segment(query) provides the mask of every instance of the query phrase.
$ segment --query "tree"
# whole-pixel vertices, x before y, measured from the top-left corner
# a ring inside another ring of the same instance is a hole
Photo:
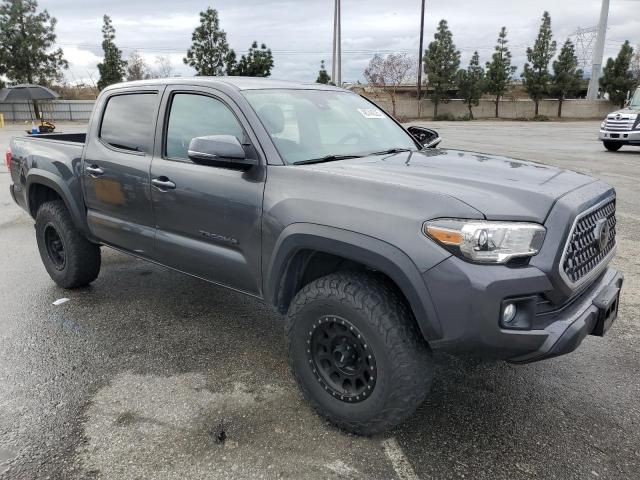
[[[580,90],[583,74],[582,70],[578,69],[578,59],[575,52],[575,48],[570,39],[567,39],[561,50],[557,60],[553,62],[553,74],[549,89],[549,93],[558,99],[558,112],[557,116],[561,118],[563,102],[566,98],[573,96]]]
[[[603,75],[600,79],[600,85],[604,92],[609,94],[610,101],[623,107],[630,92],[634,87],[635,83],[631,70],[631,64],[633,57],[633,49],[628,41],[625,41],[616,59],[609,58],[603,70]]]
[[[320,66],[320,68],[317,79],[316,78],[316,83],[324,84],[328,84],[331,82],[331,78],[326,69],[324,60],[322,60]]]
[[[187,54],[183,61],[187,65],[193,67],[199,76],[216,76],[225,74],[225,64],[230,54],[225,31],[220,29],[219,19],[217,10],[208,7],[205,11],[200,12],[200,24],[194,31],[192,35],[192,46],[188,49]]]
[[[126,77],[127,81],[140,80],[147,79],[151,78],[151,74],[148,66],[141,55],[137,51],[133,51],[130,55],[127,64]]]
[[[508,40],[506,39],[507,35],[506,27],[502,27],[497,42],[491,61],[486,63],[486,84],[487,92],[495,96],[495,113],[496,119],[499,115],[499,102],[508,90],[511,78],[511,76],[515,73],[516,67],[511,65],[512,56],[507,46]]]
[[[437,30],[434,36],[434,41],[430,43],[424,55],[424,71],[427,76],[428,84],[432,87],[434,92],[432,98],[434,105],[434,118],[438,113],[438,106],[440,102],[448,102],[448,97],[447,92],[451,85],[455,83],[456,76],[460,63],[460,53],[456,48],[452,39],[452,33],[448,27],[447,21],[443,19],[440,22]]]
[[[236,63],[236,55],[233,49],[229,51],[226,60],[226,69],[227,75],[236,76],[265,77],[269,77],[274,64],[271,50],[263,43],[259,50],[255,40],[246,55],[242,55],[239,61]]]
[[[551,60],[555,55],[557,47],[556,42],[552,40],[551,21],[549,13],[544,11],[539,32],[533,47],[527,47],[527,58],[529,63],[525,63],[522,76],[525,89],[535,104],[535,115],[539,115],[539,101],[548,93],[549,83],[551,79],[551,75],[549,71],[549,64]]]
[[[68,68],[68,62],[64,59],[63,52],[60,48],[53,50],[56,40],[55,27],[57,22],[55,18],[50,16],[47,10],[37,13],[38,2],[34,0],[3,0],[0,6],[0,75],[5,75],[11,83],[36,83],[49,85],[62,79],[62,70]]]
[[[389,94],[392,104],[392,113],[395,117],[396,111],[396,93],[397,89],[410,75],[414,65],[414,60],[405,53],[390,54],[385,57],[377,54],[371,59],[368,66],[364,72],[364,76],[370,85],[376,87],[381,88]]]
[[[635,81],[636,87],[640,87],[640,43],[639,43],[636,50],[635,54],[634,54],[631,67],[632,75]]]
[[[472,106],[479,106],[479,101],[485,89],[485,75],[484,68],[480,65],[478,52],[475,51],[470,61],[468,68],[459,70],[457,76],[458,92],[459,96],[463,99],[469,110],[469,119],[474,120]]]
[[[161,55],[157,56],[155,62],[157,66],[156,75],[159,78],[167,78],[173,76],[174,70],[170,57],[166,55]]]
[[[112,84],[122,82],[126,72],[127,62],[122,59],[122,52],[117,47],[114,42],[115,38],[115,28],[113,27],[111,18],[106,13],[103,17],[103,25],[102,30],[103,38],[102,47],[104,54],[103,62],[97,65],[100,76],[97,86],[101,90]]]

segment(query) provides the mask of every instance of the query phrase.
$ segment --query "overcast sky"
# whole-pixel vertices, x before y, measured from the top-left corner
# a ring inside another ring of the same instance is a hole
[[[253,40],[266,43],[273,51],[275,64],[271,77],[307,81],[315,81],[321,59],[326,60],[330,72],[332,42],[333,0],[219,0],[214,2],[191,0],[39,0],[40,8],[46,8],[58,21],[57,29],[58,41],[71,65],[66,75],[71,82],[98,78],[96,65],[101,59],[101,26],[103,13],[111,15],[116,31],[116,43],[123,50],[125,59],[133,50],[138,50],[152,66],[157,55],[169,55],[178,74],[185,76],[193,75],[193,70],[183,64],[182,59],[190,43],[191,33],[198,23],[198,13],[209,5],[217,9],[230,46],[239,54],[244,53]],[[520,66],[525,62],[525,48],[534,41],[543,11],[550,11],[555,38],[561,43],[578,28],[597,25],[601,0],[428,0],[425,22],[425,47],[432,38],[438,21],[447,18],[465,66],[474,49],[479,51],[483,63],[489,59],[499,30],[503,24],[507,27],[515,63]],[[343,81],[361,80],[363,71],[373,53],[404,52],[417,56],[419,29],[420,0],[342,0]],[[616,54],[624,40],[628,39],[636,46],[640,41],[640,0],[611,0],[605,58]]]

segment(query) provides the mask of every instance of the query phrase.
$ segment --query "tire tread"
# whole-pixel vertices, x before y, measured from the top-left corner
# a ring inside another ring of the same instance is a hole
[[[88,241],[75,226],[63,200],[48,201],[41,205],[36,214],[36,234],[38,238],[38,247],[44,264],[52,279],[60,286],[67,289],[73,289],[88,285],[98,277],[100,271],[101,261],[100,247]],[[64,273],[59,275],[51,271],[51,267],[48,263],[48,255],[45,247],[40,240],[42,230],[48,222],[54,223],[60,235],[64,235],[65,251],[67,262]]]
[[[408,306],[392,286],[380,278],[365,272],[338,272],[313,281],[301,289],[291,303],[285,321],[285,329],[288,345],[290,367],[304,395],[320,415],[339,427],[349,432],[364,435],[376,434],[400,423],[412,414],[427,396],[430,389],[433,373],[431,353],[416,324]],[[394,387],[386,400],[384,408],[366,423],[336,418],[324,410],[307,389],[296,371],[296,361],[292,354],[293,329],[298,313],[310,303],[325,298],[331,298],[340,302],[345,302],[368,318],[372,327],[382,336],[387,347],[394,374],[391,380]]]

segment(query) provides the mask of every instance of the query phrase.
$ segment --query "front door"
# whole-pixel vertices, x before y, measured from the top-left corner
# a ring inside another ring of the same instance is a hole
[[[96,112],[104,112],[101,116],[93,119],[87,139],[83,164],[83,181],[89,229],[93,235],[106,243],[144,257],[151,257],[155,232],[150,190],[150,170],[154,141],[155,127],[160,95],[157,89],[122,89],[103,99],[100,105],[96,105]]]
[[[265,171],[263,163],[244,171],[223,165],[199,165],[189,159],[187,151],[192,138],[210,135],[235,135],[243,144],[248,155],[258,156],[248,134],[249,129],[241,113],[231,100],[211,89],[209,94],[187,88],[172,87],[166,91],[163,101],[166,125],[161,136],[163,144],[157,147],[151,169],[151,194],[156,222],[155,258],[161,263],[214,282],[255,295],[260,295],[261,216]]]

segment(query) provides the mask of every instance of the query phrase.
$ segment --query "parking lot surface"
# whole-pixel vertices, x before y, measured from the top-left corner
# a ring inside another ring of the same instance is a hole
[[[578,351],[564,357],[524,366],[436,355],[437,372],[431,397],[407,423],[384,435],[365,439],[346,434],[321,421],[301,397],[288,371],[281,318],[261,302],[104,248],[101,276],[87,289],[66,292],[54,285],[44,270],[37,251],[32,220],[9,199],[7,170],[0,165],[0,478],[7,479],[241,479],[245,478],[342,479],[640,479],[640,241],[640,149],[625,148],[617,153],[607,153],[597,141],[598,122],[459,122],[429,124],[443,135],[442,147],[502,154],[578,170],[608,181],[618,190],[618,254],[614,264],[626,274],[619,318],[605,338],[588,337]],[[10,137],[23,127],[0,128],[0,145],[3,153]],[[61,131],[82,130],[82,125],[62,125]],[[63,297],[70,300],[57,306],[51,303]]]

